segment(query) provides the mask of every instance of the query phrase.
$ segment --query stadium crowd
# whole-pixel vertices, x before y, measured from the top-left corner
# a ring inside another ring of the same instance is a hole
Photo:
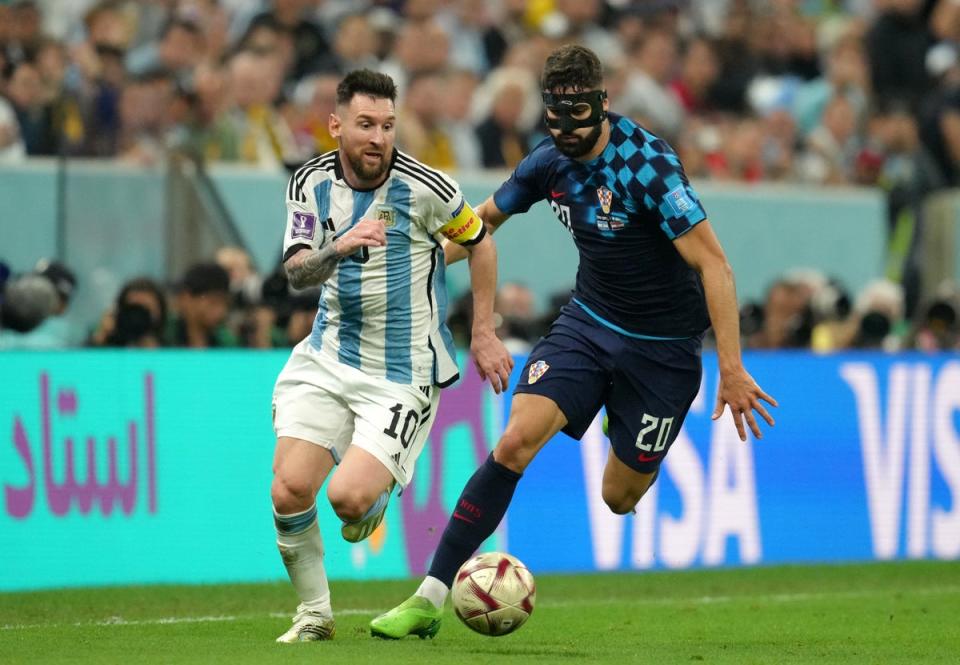
[[[949,288],[931,302],[917,301],[915,237],[922,225],[921,203],[929,193],[957,185],[960,175],[960,1],[948,0],[294,0],[0,0],[0,163],[16,163],[36,154],[110,158],[141,164],[159,163],[174,148],[206,161],[243,163],[269,169],[292,167],[336,145],[326,129],[338,79],[351,68],[368,67],[389,73],[400,84],[401,148],[426,163],[446,171],[512,167],[545,135],[537,77],[546,53],[560,43],[577,40],[602,55],[612,108],[635,119],[672,142],[692,180],[778,181],[882,187],[889,195],[890,238],[907,238],[891,282],[880,282],[853,296],[826,276],[796,271],[770,286],[765,302],[744,305],[743,327],[746,346],[761,348],[958,348],[958,294]],[[91,345],[270,347],[291,344],[308,332],[316,294],[291,294],[281,273],[259,278],[244,251],[227,248],[210,263],[189,269],[170,290],[145,278],[127,283],[97,329],[79,336]],[[543,331],[528,289],[513,283],[501,289],[502,330],[522,348]],[[7,290],[29,292],[47,327],[70,301],[61,284],[44,264],[33,274],[10,279]],[[21,334],[8,322],[24,316],[8,293],[4,304],[5,338]],[[453,311],[454,320],[470,316],[464,304]]]

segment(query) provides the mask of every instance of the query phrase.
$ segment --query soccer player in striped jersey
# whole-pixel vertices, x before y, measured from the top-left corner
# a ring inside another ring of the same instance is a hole
[[[311,334],[296,346],[276,382],[273,400],[276,441],[272,494],[279,551],[300,600],[291,628],[278,638],[279,643],[332,639],[334,626],[315,501],[318,491],[336,464],[338,468],[327,488],[328,499],[342,522],[341,535],[353,543],[368,537],[382,521],[393,486],[407,486],[436,414],[440,390],[459,378],[452,338],[445,324],[446,300],[442,238],[465,248],[470,256],[470,275],[475,311],[471,345],[474,362],[498,393],[506,388],[513,361],[494,332],[493,303],[496,284],[496,253],[492,240],[453,180],[394,149],[396,86],[388,76],[363,69],[349,73],[338,85],[336,113],[329,118],[331,135],[338,139],[339,148],[304,164],[291,178],[285,194],[288,212],[284,245],[284,266],[294,288],[322,285],[319,309]]]
[[[611,445],[603,475],[602,498],[614,514],[630,513],[655,479],[701,386],[701,343],[706,328],[712,323],[716,335],[720,377],[714,419],[728,406],[741,439],[746,440],[744,420],[757,438],[761,436],[754,410],[771,426],[775,423],[760,400],[776,405],[741,365],[739,325],[733,274],[702,206],[672,148],[628,118],[609,112],[599,59],[590,49],[566,44],[547,57],[542,80],[545,121],[552,134],[523,159],[508,180],[477,211],[491,231],[538,201],[546,199],[576,244],[580,257],[574,294],[548,332],[532,350],[515,389],[507,426],[492,454],[465,485],[434,556],[427,576],[413,597],[371,622],[372,634],[380,637],[433,636],[439,628],[443,605],[459,568],[495,530],[505,513],[523,471],[549,439],[561,431],[579,440],[603,406],[606,410]],[[456,260],[463,250],[448,245],[449,260]]]

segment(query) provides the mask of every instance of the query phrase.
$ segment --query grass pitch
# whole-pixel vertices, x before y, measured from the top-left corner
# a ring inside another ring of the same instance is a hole
[[[531,620],[515,634],[493,639],[470,632],[448,609],[440,632],[433,642],[410,638],[397,642],[370,639],[367,624],[373,615],[403,600],[417,586],[415,582],[332,583],[339,630],[334,642],[292,645],[274,644],[273,639],[286,629],[296,599],[289,584],[136,587],[0,594],[0,663],[257,663],[374,663],[378,665],[508,663],[728,663],[732,664],[827,663],[960,663],[960,562],[910,562],[906,563],[806,567],[780,567],[663,573],[606,574],[586,576],[537,576],[538,602]]]

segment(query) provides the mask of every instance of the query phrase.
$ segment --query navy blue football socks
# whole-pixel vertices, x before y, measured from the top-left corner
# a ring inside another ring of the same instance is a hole
[[[442,581],[447,587],[451,587],[457,571],[495,530],[506,513],[518,481],[522,475],[495,461],[492,452],[466,484],[459,498],[433,558],[428,574]]]

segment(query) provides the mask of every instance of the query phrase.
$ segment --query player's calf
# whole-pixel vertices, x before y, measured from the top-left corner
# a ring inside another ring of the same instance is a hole
[[[655,481],[659,473],[659,468],[651,474],[634,474],[635,477],[626,482],[622,478],[617,481],[605,477],[602,487],[602,498],[613,513],[620,515],[632,513],[639,502]]]

